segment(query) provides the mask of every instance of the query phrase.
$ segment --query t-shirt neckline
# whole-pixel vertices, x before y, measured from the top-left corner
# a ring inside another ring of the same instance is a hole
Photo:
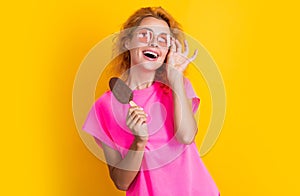
[[[135,89],[131,91],[135,94],[141,94],[153,91],[155,87],[158,83],[154,81],[151,85],[152,86],[150,86],[146,88],[140,89]]]

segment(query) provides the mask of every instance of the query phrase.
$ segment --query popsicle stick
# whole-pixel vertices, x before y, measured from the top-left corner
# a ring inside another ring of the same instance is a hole
[[[130,106],[132,107],[137,106],[137,104],[131,100],[132,101],[129,101]]]

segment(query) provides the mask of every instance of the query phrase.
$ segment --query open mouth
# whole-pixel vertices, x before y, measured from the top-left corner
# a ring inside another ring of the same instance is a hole
[[[148,50],[144,50],[146,51],[143,51],[144,57],[145,55],[148,59],[152,60],[156,60],[159,56],[159,54],[153,51]]]

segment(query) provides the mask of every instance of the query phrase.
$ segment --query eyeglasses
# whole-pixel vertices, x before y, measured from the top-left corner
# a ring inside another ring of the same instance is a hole
[[[139,42],[143,43],[148,44],[153,41],[153,40],[155,36],[154,32],[150,29],[146,28],[142,28],[142,29],[137,30],[137,38]],[[165,33],[161,33],[156,36],[157,41],[157,44],[161,47],[165,48],[169,47],[171,42],[171,38],[170,34]]]

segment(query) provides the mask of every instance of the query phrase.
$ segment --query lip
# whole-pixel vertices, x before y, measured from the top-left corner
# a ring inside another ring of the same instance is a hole
[[[157,61],[158,59],[161,55],[161,53],[159,51],[147,48],[143,50],[142,49],[142,54],[144,58],[150,61]],[[157,54],[157,58],[150,58],[144,55],[145,50],[146,51],[149,51]]]

